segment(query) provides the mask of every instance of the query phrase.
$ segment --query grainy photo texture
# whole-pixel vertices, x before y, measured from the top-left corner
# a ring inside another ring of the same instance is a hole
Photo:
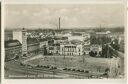
[[[124,78],[124,56],[125,52],[124,47],[125,42],[124,37],[125,39],[124,32],[125,28],[124,27],[124,5],[121,3],[104,3],[100,4],[5,4],[4,18],[5,18],[4,44],[5,52],[5,58],[4,62],[5,62],[4,68],[5,72],[5,78],[8,79],[117,79]]]

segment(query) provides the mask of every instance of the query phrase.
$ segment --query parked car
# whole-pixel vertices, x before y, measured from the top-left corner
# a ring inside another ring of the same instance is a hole
[[[67,68],[65,68],[62,70],[67,70]]]
[[[90,72],[87,70],[83,72],[88,73]]]
[[[74,69],[72,69],[72,71],[77,71]]]
[[[71,71],[71,69],[69,68],[66,70]]]
[[[79,69],[76,71],[80,72],[80,69]]]
[[[84,72],[84,70],[80,70],[80,72]]]

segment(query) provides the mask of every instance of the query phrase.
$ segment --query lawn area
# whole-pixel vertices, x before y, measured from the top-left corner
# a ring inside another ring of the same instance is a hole
[[[82,69],[91,71],[93,72],[97,72],[100,68],[100,72],[104,72],[104,71],[108,66],[109,68],[110,63],[110,59],[106,58],[97,58],[91,57],[75,56],[68,56],[66,57],[65,55],[65,59],[63,56],[43,56],[37,59],[35,59],[25,62],[29,64],[40,65],[48,65],[55,66],[59,68],[66,68],[64,67],[69,68]]]

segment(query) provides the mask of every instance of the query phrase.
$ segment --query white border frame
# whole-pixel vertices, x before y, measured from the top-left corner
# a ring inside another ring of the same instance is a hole
[[[1,29],[1,51],[2,49],[1,54],[2,52],[1,57],[1,63],[2,61],[1,66],[2,64],[1,69],[1,75],[2,73],[1,80],[2,78],[1,83],[4,84],[43,84],[41,83],[48,84],[55,84],[59,83],[63,84],[67,83],[65,84],[80,84],[78,83],[83,84],[126,84],[127,77],[126,74],[124,79],[4,79],[4,4],[99,4],[108,3],[108,4],[112,3],[112,4],[116,2],[116,1],[109,1],[106,0],[105,2],[89,1],[88,2],[85,0],[79,0],[81,1],[75,0],[69,0],[71,1],[65,0],[36,0],[38,1],[33,0],[29,1],[31,0],[11,0],[7,2],[6,1],[8,0],[3,0],[1,4],[1,14],[2,12],[1,17],[2,21],[1,26],[2,26]],[[124,20],[125,28],[125,44],[126,42],[125,47],[125,55],[127,58],[127,40],[128,42],[127,37],[127,17],[126,19],[127,13],[126,14],[127,10],[126,6],[127,4],[126,2],[128,1],[124,0],[123,1],[125,2],[121,2],[124,3],[124,9],[125,15],[124,19],[125,21]],[[126,60],[125,58],[125,65],[126,67],[128,57]],[[128,74],[126,70],[127,70],[125,66],[125,73]],[[117,2],[117,3],[121,3],[120,2],[117,1]]]

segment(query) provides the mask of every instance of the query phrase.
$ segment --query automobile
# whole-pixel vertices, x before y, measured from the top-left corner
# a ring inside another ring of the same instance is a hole
[[[79,70],[75,70],[79,72],[82,70],[77,69]]]
[[[51,66],[50,69],[53,69],[55,67]]]
[[[69,68],[66,70],[71,71],[71,69]]]
[[[89,77],[93,78],[97,78],[97,76],[92,75]]]
[[[53,69],[57,69],[57,67],[53,67]]]
[[[36,65],[30,65],[34,68],[36,68],[38,66]]]
[[[44,67],[41,65],[36,65],[35,67],[40,68]]]
[[[80,72],[84,72],[84,70],[80,70]]]
[[[27,68],[32,69],[33,67],[32,66],[28,66]]]
[[[50,68],[49,64],[48,66],[47,64],[46,68]]]
[[[46,66],[44,65],[41,66],[44,68],[46,68]]]
[[[47,68],[47,66],[44,66],[42,67]]]
[[[57,69],[57,67],[52,67],[54,66],[50,67],[50,70]]]
[[[35,66],[39,68],[40,66],[39,65]]]
[[[72,71],[75,71],[75,69],[72,69]]]
[[[65,68],[62,70],[67,70],[67,68]]]
[[[108,75],[109,74],[105,72],[103,75],[104,76]]]
[[[101,77],[100,75],[99,79],[103,79],[102,75]]]
[[[84,71],[85,73],[89,73],[89,71],[87,70]]]

